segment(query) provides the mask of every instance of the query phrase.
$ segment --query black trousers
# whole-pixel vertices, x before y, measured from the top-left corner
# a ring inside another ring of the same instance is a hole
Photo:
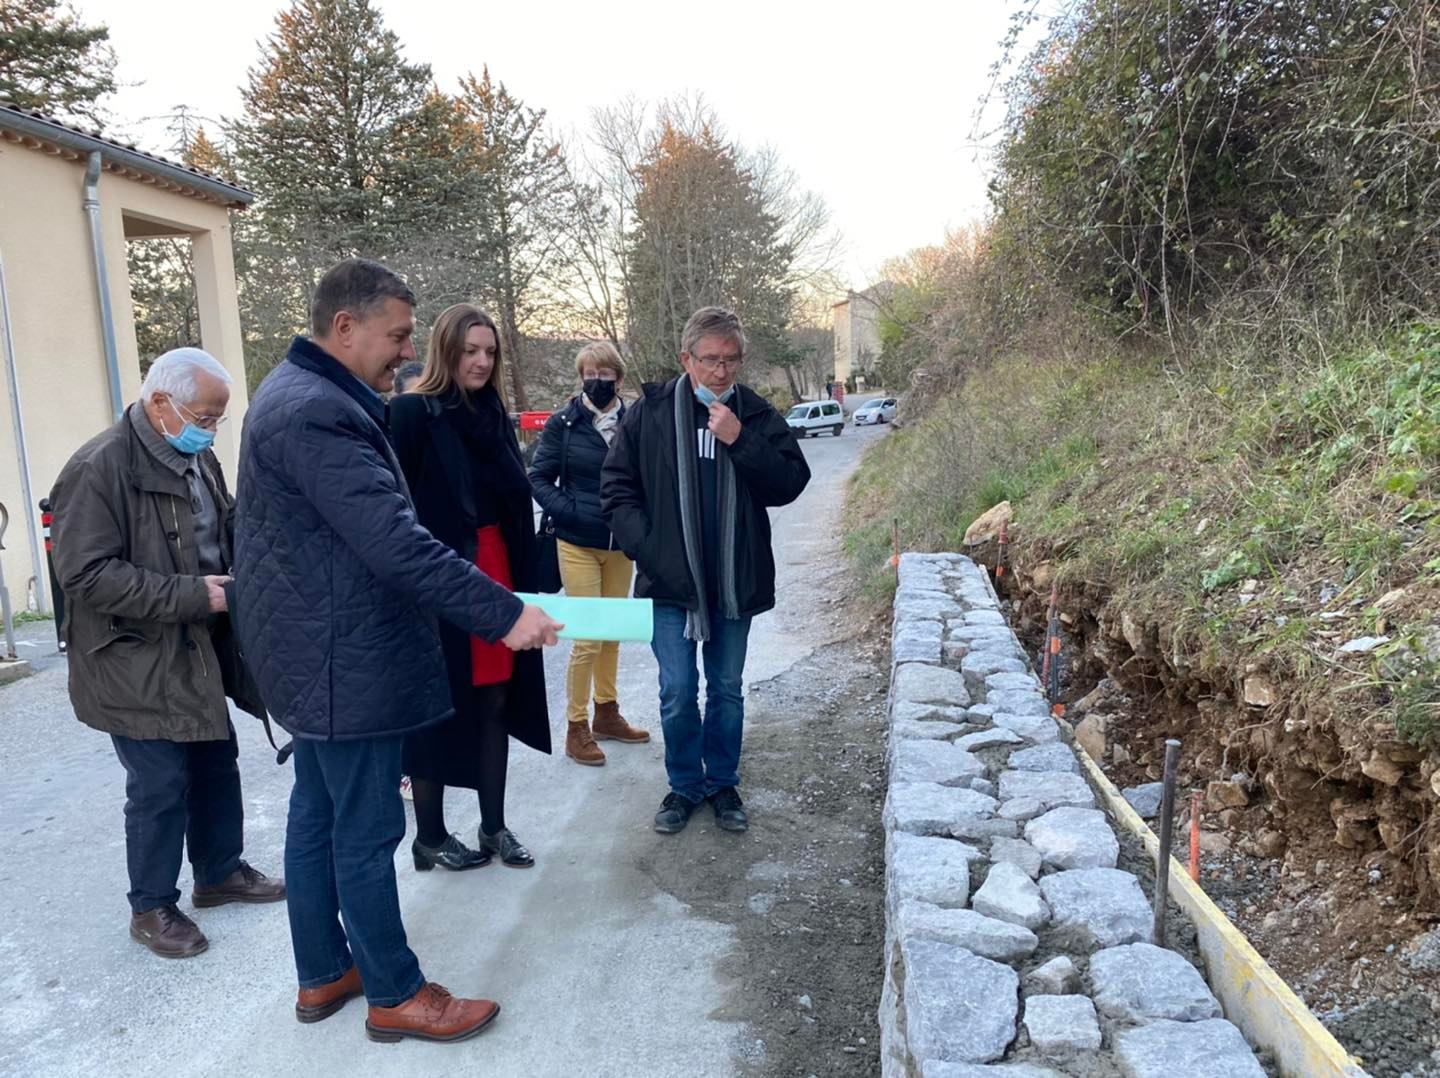
[[[180,901],[177,885],[183,851],[187,846],[195,882],[207,886],[222,882],[238,867],[243,846],[243,815],[236,734],[231,724],[228,739],[197,742],[141,740],[112,735],[115,752],[127,772],[125,826],[130,890],[127,896],[135,914]]]

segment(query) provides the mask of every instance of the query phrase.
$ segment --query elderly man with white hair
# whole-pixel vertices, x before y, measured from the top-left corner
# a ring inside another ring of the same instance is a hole
[[[211,444],[229,403],[231,377],[216,359],[198,348],[180,348],[156,358],[134,403],[118,423],[89,441],[68,461],[51,493],[55,568],[68,602],[62,632],[68,648],[70,697],[80,721],[109,735],[126,774],[125,823],[132,938],[162,957],[185,958],[205,951],[209,941],[179,906],[178,875],[186,846],[193,871],[192,901],[196,907],[283,900],[286,888],[242,861],[243,817],[237,744],[225,697],[258,716],[264,711],[235,645],[226,594],[233,549],[232,501]]]

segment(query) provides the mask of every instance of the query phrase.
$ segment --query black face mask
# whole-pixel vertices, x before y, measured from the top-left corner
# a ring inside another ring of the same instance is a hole
[[[616,384],[614,380],[591,379],[585,379],[582,384],[584,392],[592,404],[598,409],[605,410],[615,398],[616,392]]]

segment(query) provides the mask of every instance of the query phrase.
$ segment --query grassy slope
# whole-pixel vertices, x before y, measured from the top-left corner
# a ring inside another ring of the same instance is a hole
[[[1161,362],[1107,357],[1037,364],[1026,357],[1007,357],[872,450],[853,483],[849,550],[877,593],[884,588],[891,519],[898,516],[907,549],[957,549],[965,528],[978,513],[1006,498],[1015,506],[1016,557],[1031,564],[1050,560],[1060,581],[1166,627],[1167,647],[1221,677],[1257,664],[1276,677],[1293,701],[1326,695],[1328,712],[1392,721],[1411,742],[1434,741],[1440,732],[1440,628],[1440,326],[1422,326],[1381,345],[1291,364],[1211,361],[1180,375]],[[1337,646],[1365,634],[1392,638],[1372,655],[1336,661]]]

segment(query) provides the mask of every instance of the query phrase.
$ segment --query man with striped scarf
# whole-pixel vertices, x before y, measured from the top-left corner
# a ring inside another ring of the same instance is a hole
[[[775,570],[767,508],[794,502],[807,485],[811,474],[793,432],[765,398],[737,382],[747,343],[740,318],[729,310],[709,306],[693,313],[682,332],[679,378],[644,386],[642,399],[627,413],[602,470],[601,507],[620,546],[638,565],[636,595],[655,601],[654,651],[659,667],[660,706],[670,790],[654,820],[660,833],[681,832],[694,810],[708,799],[722,829],[744,832],[749,825],[738,790],[744,707],[742,678],[751,619],[775,605]],[[700,709],[697,650],[707,675],[705,707]]]

